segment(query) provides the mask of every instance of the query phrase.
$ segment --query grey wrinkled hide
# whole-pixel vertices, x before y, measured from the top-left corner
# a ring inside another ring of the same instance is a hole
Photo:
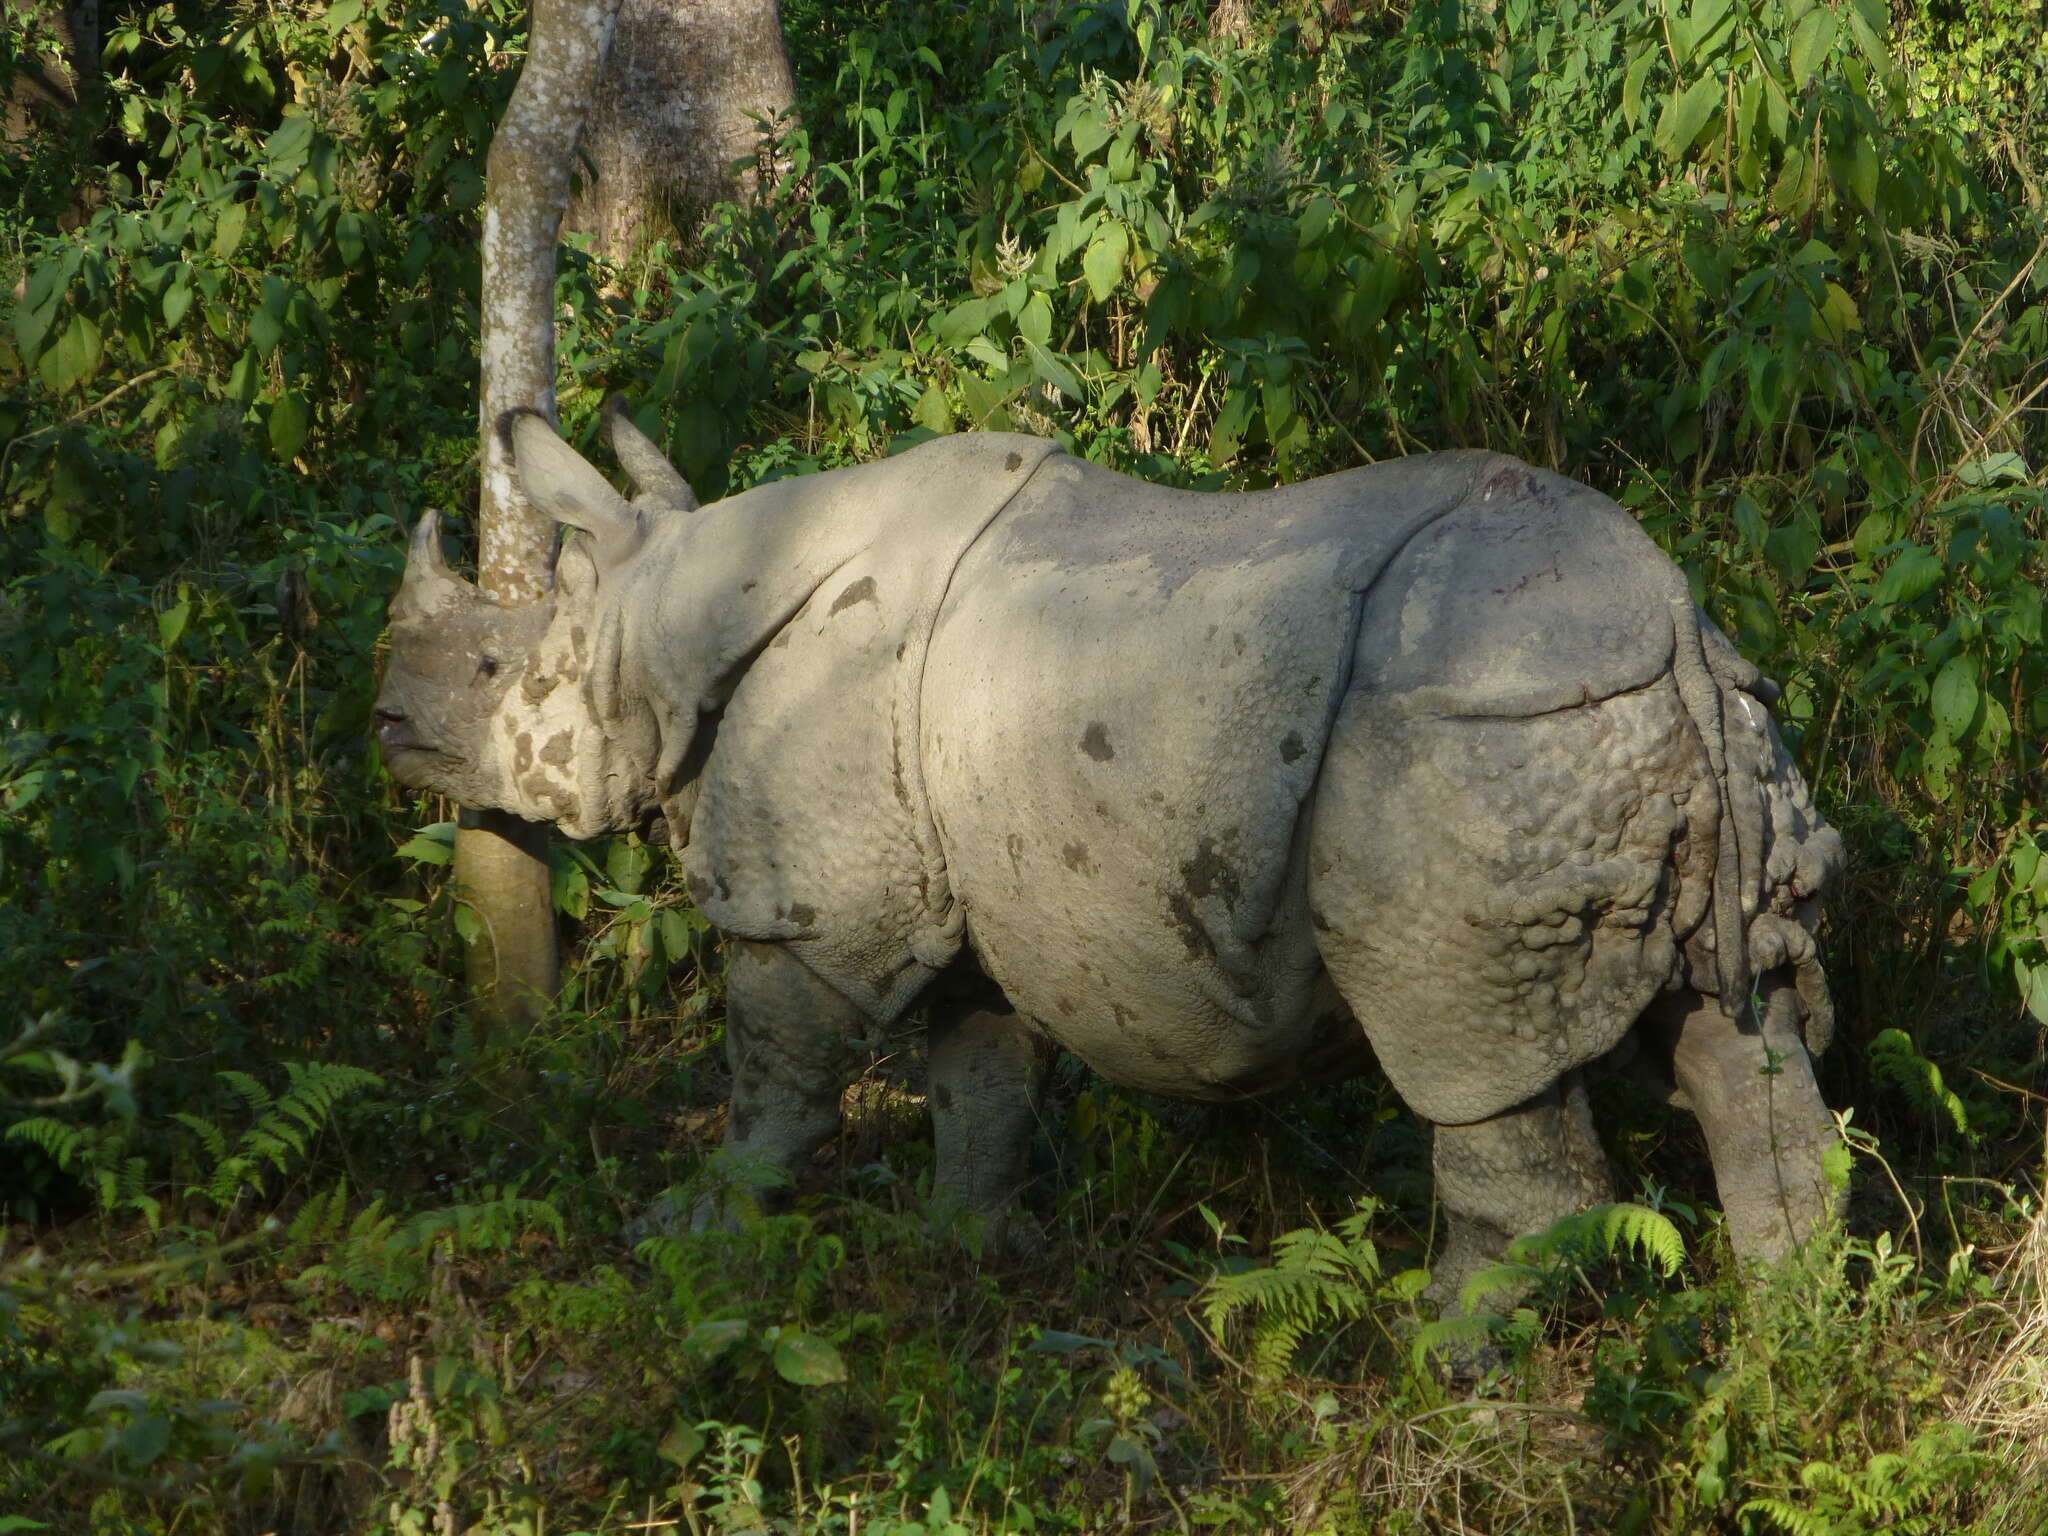
[[[398,604],[381,731],[399,777],[431,788],[450,783],[582,835],[630,826],[658,806],[699,907],[731,940],[732,1149],[791,1172],[833,1131],[855,1041],[923,999],[933,1017],[931,1097],[943,1182],[972,1205],[998,1211],[1020,1183],[1040,1085],[1055,1043],[1122,1083],[1189,1098],[1230,1099],[1377,1059],[1406,1101],[1433,1124],[1448,1240],[1437,1266],[1440,1296],[1511,1236],[1610,1195],[1579,1076],[1638,1026],[1702,1117],[1737,1248],[1758,1257],[1784,1252],[1830,1209],[1819,1160],[1835,1134],[1806,1060],[1832,1022],[1811,929],[1840,851],[1775,734],[1765,684],[1695,609],[1678,572],[1624,512],[1588,488],[1487,452],[1422,455],[1255,495],[1207,495],[1152,487],[1070,457],[1043,440],[996,434],[949,437],[861,468],[770,484],[701,510],[663,481],[630,508],[532,420],[512,426],[527,496],[596,536],[586,572],[559,590],[515,682],[482,702],[447,697],[479,619],[419,550]],[[424,746],[429,719],[466,736]]]

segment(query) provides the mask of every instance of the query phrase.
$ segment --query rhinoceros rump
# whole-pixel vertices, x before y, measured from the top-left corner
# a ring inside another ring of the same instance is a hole
[[[532,414],[507,418],[525,495],[573,528],[548,599],[501,611],[444,567],[430,514],[395,602],[379,733],[399,780],[592,835],[665,819],[695,901],[728,938],[733,1150],[791,1171],[836,1127],[852,1046],[924,997],[940,1182],[975,1207],[999,1211],[1020,1183],[1041,1080],[1056,1045],[1124,1084],[1200,1099],[1234,1099],[1375,1057],[1406,1101],[1435,1126],[1435,1168],[1449,1236],[1437,1265],[1439,1295],[1521,1233],[1610,1195],[1579,1072],[1639,1031],[1703,1121],[1735,1245],[1751,1256],[1784,1252],[1830,1208],[1820,1160],[1835,1133],[1810,1071],[1832,1021],[1810,931],[1841,845],[1816,814],[1766,712],[1774,692],[1696,609],[1676,568],[1619,508],[1588,488],[1490,452],[1421,455],[1259,494],[1209,495],[1151,487],[1019,435],[957,435],[868,466],[769,484],[703,509],[652,446],[615,413],[613,441],[644,492],[631,504]]]

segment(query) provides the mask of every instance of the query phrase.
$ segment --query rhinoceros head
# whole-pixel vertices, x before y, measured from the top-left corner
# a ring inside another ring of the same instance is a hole
[[[441,548],[439,515],[429,511],[414,530],[404,578],[390,608],[390,654],[375,710],[378,742],[394,778],[408,787],[443,793],[467,806],[500,809],[555,824],[577,837],[638,827],[655,806],[658,741],[650,712],[618,697],[615,683],[619,597],[639,548],[657,519],[696,506],[685,480],[616,408],[610,416],[612,444],[642,492],[629,504],[535,412],[513,413],[501,424],[521,489],[532,505],[580,532],[559,548],[544,596],[519,606],[500,605],[448,567]]]

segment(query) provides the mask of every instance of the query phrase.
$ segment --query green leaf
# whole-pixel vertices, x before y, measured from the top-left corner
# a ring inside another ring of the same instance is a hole
[[[171,1424],[164,1416],[152,1413],[140,1413],[130,1420],[120,1438],[121,1448],[126,1457],[136,1465],[145,1467],[151,1464],[168,1448],[171,1437]]]
[[[701,1358],[716,1358],[746,1336],[749,1326],[745,1319],[722,1319],[702,1322],[695,1326],[682,1342],[686,1351]]]
[[[1974,658],[1956,655],[1937,672],[1930,690],[1930,704],[1936,730],[1943,739],[1953,742],[1962,740],[1975,716],[1979,700],[1978,667]]]
[[[365,0],[338,0],[327,8],[324,18],[324,25],[331,35],[338,34],[360,18],[365,8]]]
[[[364,216],[353,212],[345,211],[336,216],[333,236],[337,252],[345,264],[353,268],[360,263],[366,247],[370,223]]]
[[[1814,76],[1831,51],[1838,34],[1838,24],[1832,10],[1825,4],[1818,4],[1796,26],[1790,45],[1789,58],[1792,83],[1795,90],[1803,89]]]
[[[989,314],[994,307],[985,299],[970,299],[965,303],[957,303],[932,323],[932,329],[947,346],[963,346],[970,336],[979,336],[981,329],[989,323]]]
[[[840,1352],[829,1342],[793,1329],[784,1329],[774,1343],[772,1357],[774,1368],[783,1379],[799,1386],[818,1386],[844,1381],[847,1374]]]
[[[1654,135],[1654,142],[1667,156],[1678,158],[1688,151],[1716,109],[1722,104],[1724,88],[1720,77],[1710,74],[1699,79],[1681,95],[1668,98]]]
[[[1098,303],[1106,301],[1114,291],[1121,277],[1128,248],[1128,235],[1123,225],[1106,219],[1089,245],[1083,258],[1083,270],[1091,295]]]
[[[1018,330],[1027,342],[1044,346],[1050,341],[1052,314],[1049,298],[1042,292],[1032,292],[1017,315]]]
[[[1878,7],[1876,20],[1865,14],[1865,7],[1858,1],[1849,12],[1850,31],[1858,47],[1874,71],[1881,77],[1888,77],[1892,72],[1892,62],[1882,39],[1882,31],[1889,23],[1882,7]]]
[[[237,202],[224,208],[217,219],[212,246],[214,256],[224,259],[231,258],[240,243],[248,220],[248,204]]]
[[[480,916],[473,906],[465,902],[454,905],[452,916],[453,924],[462,943],[466,946],[473,946],[481,940],[484,934],[484,926]]]
[[[290,297],[286,284],[274,274],[266,274],[263,279],[261,300],[249,323],[249,342],[259,355],[267,356],[277,348],[283,337],[285,317]]]
[[[944,392],[936,382],[927,385],[919,397],[912,414],[917,423],[936,432],[945,433],[951,430],[951,408]]]
[[[1908,544],[1898,555],[1884,573],[1874,594],[1874,601],[1881,605],[1911,602],[1932,589],[1941,579],[1943,568],[1940,560],[1924,547],[1916,544]]]
[[[172,607],[157,614],[161,649],[167,652],[174,648],[189,620],[191,605],[190,600],[181,600]]]
[[[265,158],[273,169],[281,174],[293,174],[303,165],[312,142],[314,127],[312,120],[304,116],[287,116],[267,140],[264,149]]]
[[[268,434],[273,453],[278,462],[288,464],[296,457],[308,434],[310,423],[310,406],[305,396],[294,390],[281,395],[271,407],[268,424]]]
[[[1034,374],[1077,404],[1085,403],[1084,392],[1080,383],[1068,367],[1042,345],[1026,336],[1024,343]]]
[[[181,268],[180,272],[165,292],[162,303],[162,315],[167,326],[175,328],[189,310],[194,294],[188,268]]]
[[[1630,64],[1624,78],[1622,97],[1622,108],[1625,119],[1632,130],[1640,123],[1642,112],[1642,91],[1646,76],[1659,59],[1661,51],[1653,44],[1645,44]]]
[[[97,370],[102,354],[102,339],[98,326],[83,314],[74,316],[57,341],[42,357],[38,370],[43,381],[53,392],[60,393],[83,386]]]
[[[1069,132],[1069,139],[1077,160],[1084,160],[1109,140],[1112,133],[1097,107],[1082,111],[1077,115]]]

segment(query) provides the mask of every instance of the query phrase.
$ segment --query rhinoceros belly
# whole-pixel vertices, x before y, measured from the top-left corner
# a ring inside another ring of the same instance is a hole
[[[933,635],[922,683],[922,742],[927,789],[953,889],[980,960],[1017,1006],[1107,1077],[1153,1091],[1212,1099],[1265,1089],[1294,1076],[1334,1017],[1307,913],[1304,813],[1349,671],[1362,594],[1395,549],[1462,498],[1491,456],[1441,454],[1251,496],[1196,495],[1146,486],[1071,459],[1050,459],[959,565]]]

